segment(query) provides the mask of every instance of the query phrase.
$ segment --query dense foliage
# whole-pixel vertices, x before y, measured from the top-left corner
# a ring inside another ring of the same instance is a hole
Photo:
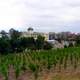
[[[36,37],[38,38],[36,39],[35,39],[32,37],[21,37],[22,33],[21,35],[21,32],[18,31],[13,29],[10,29],[9,32],[8,36],[7,33],[5,31],[1,31],[2,37],[0,37],[0,53],[4,54],[8,53],[12,53],[16,52],[14,53],[22,52],[26,50],[30,50],[28,49],[33,50],[39,50],[44,49],[44,47],[47,49],[45,46],[45,43],[44,37],[40,35]],[[46,46],[48,46],[48,49],[51,49],[53,47],[47,45],[49,45],[51,44],[49,44],[50,43],[46,44]]]

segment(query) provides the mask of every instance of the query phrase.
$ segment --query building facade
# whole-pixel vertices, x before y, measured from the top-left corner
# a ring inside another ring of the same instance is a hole
[[[20,37],[34,37],[32,38],[37,39],[37,35],[38,36],[40,35],[44,37],[46,41],[49,39],[49,34],[47,33],[38,32],[34,32],[34,29],[30,27],[29,27],[26,32],[22,32],[22,36]]]

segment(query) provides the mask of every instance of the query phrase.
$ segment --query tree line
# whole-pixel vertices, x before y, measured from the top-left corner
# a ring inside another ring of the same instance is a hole
[[[2,54],[13,53],[17,53],[22,52],[26,50],[40,50],[45,49],[45,50],[53,48],[52,47],[52,45],[46,41],[45,42],[45,38],[42,36],[41,35],[37,36],[37,39],[35,39],[32,37],[21,37],[21,32],[18,31],[12,28],[12,29],[9,30],[9,34],[7,34],[3,29],[0,34],[1,34],[0,41],[0,53]]]

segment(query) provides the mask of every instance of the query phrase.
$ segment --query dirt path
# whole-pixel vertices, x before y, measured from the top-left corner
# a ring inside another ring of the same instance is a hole
[[[55,70],[45,70],[39,73],[37,80],[80,80],[80,69],[75,69],[77,70],[68,71],[70,70],[61,70],[60,72],[57,70],[53,71]],[[9,71],[8,80],[35,80],[35,79],[34,75],[32,71],[26,70],[26,71],[21,73],[17,79],[16,78],[15,72],[12,66],[10,66]],[[5,80],[3,76],[1,74],[0,76],[0,80]]]

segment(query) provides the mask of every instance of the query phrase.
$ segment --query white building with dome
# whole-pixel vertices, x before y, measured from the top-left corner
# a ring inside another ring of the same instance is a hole
[[[34,32],[34,29],[31,27],[29,27],[26,32],[22,32],[22,37],[34,37],[36,39],[38,38],[36,37],[40,35],[46,38],[44,39],[47,40],[49,39],[49,34],[48,33],[38,32]]]

